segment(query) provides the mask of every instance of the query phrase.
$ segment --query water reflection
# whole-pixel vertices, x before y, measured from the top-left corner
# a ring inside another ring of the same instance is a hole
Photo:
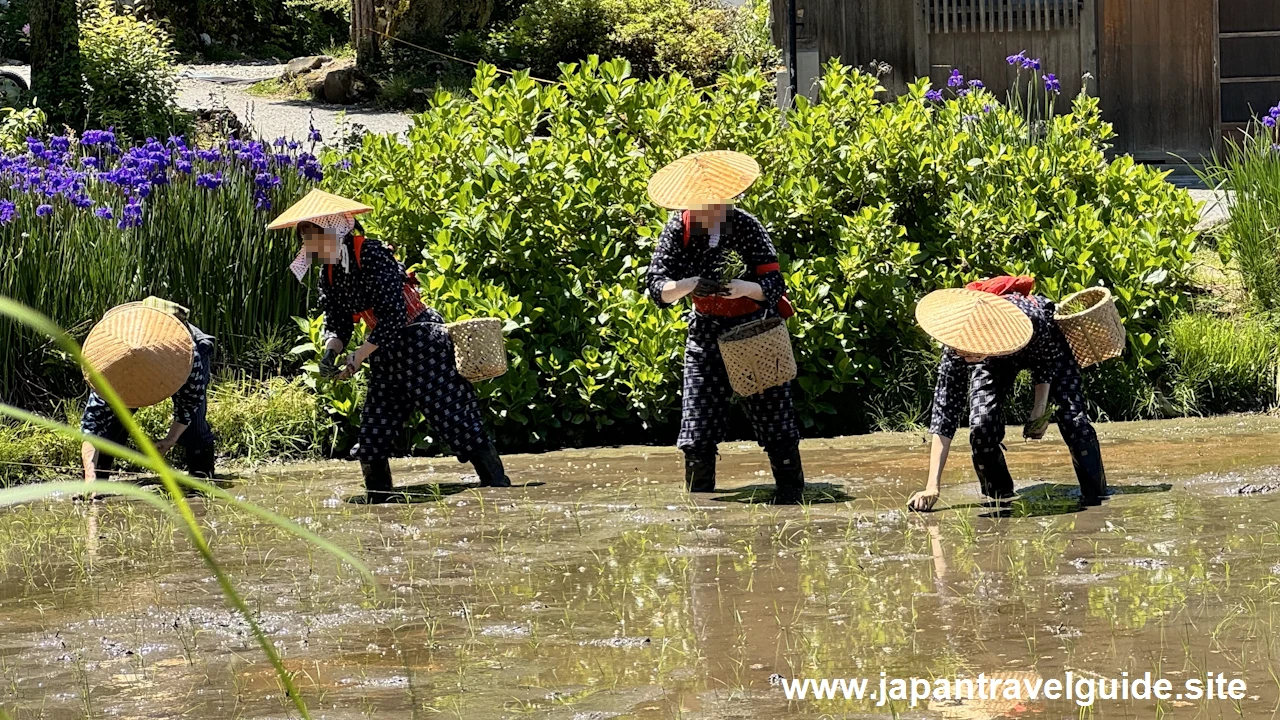
[[[1257,418],[1102,426],[1114,493],[1102,507],[1048,512],[1073,500],[1069,465],[1053,445],[1016,447],[1008,454],[1014,474],[1029,479],[1018,499],[1004,507],[985,506],[963,469],[947,477],[950,510],[921,517],[902,507],[928,461],[916,437],[888,436],[813,442],[805,463],[826,501],[803,508],[779,508],[749,501],[768,482],[756,451],[728,449],[721,468],[729,493],[691,498],[680,489],[680,457],[667,449],[621,448],[512,458],[512,466],[534,485],[509,491],[476,490],[453,463],[414,460],[397,469],[419,502],[370,508],[342,502],[360,486],[356,468],[338,463],[246,476],[233,490],[359,552],[379,576],[377,588],[252,517],[204,499],[194,502],[213,544],[279,647],[317,717],[794,718],[861,716],[1078,718],[1074,703],[935,702],[925,709],[841,701],[786,701],[776,681],[796,677],[1003,677],[1036,680],[1076,673],[1157,673],[1174,680],[1212,671],[1248,679],[1251,699],[1232,703],[1110,702],[1095,709],[1094,717],[1268,717],[1276,702],[1273,619],[1280,600],[1280,493],[1237,493],[1278,474],[1280,448],[1268,438],[1280,421]],[[169,521],[137,503],[112,499],[100,504],[49,503],[0,513],[0,706],[16,718],[138,717],[180,712],[190,718],[281,717],[286,711],[275,677]]]

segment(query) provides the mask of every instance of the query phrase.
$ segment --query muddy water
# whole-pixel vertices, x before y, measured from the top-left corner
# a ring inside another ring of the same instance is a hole
[[[721,494],[691,498],[680,490],[680,456],[666,448],[620,448],[512,457],[508,469],[525,487],[477,490],[454,461],[397,464],[397,482],[423,491],[414,504],[367,507],[342,502],[360,488],[357,468],[339,463],[266,470],[236,479],[233,492],[289,516],[359,554],[378,574],[376,588],[316,551],[224,505],[195,501],[216,550],[283,654],[316,718],[603,718],[1035,717],[1088,718],[1070,701],[940,703],[910,709],[904,702],[786,701],[776,677],[870,677],[949,676],[1035,678],[1152,673],[1176,683],[1211,672],[1248,681],[1242,701],[1100,701],[1094,718],[1272,717],[1278,702],[1280,563],[1280,421],[1268,417],[1105,425],[1101,429],[1114,494],[1102,508],[1078,508],[1068,457],[1060,442],[1010,443],[1010,464],[1025,497],[1003,511],[982,505],[962,451],[947,478],[942,511],[922,516],[900,511],[923,477],[928,454],[920,436],[897,435],[805,442],[805,460],[815,504],[801,510],[752,503],[769,495],[768,461],[750,445],[725,446]],[[271,669],[174,525],[142,504],[117,498],[89,506],[63,501],[0,511],[0,706],[13,718],[280,718],[292,716]]]

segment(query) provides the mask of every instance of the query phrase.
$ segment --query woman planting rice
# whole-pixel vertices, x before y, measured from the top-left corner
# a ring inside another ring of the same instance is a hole
[[[984,496],[1000,499],[1014,496],[1014,487],[1001,444],[1004,438],[1003,405],[1020,370],[1029,369],[1036,389],[1032,418],[1044,418],[1050,395],[1056,403],[1058,426],[1069,448],[1085,504],[1098,504],[1106,493],[1106,479],[1097,436],[1088,418],[1079,367],[1065,336],[1054,321],[1054,304],[1046,298],[1031,295],[1034,282],[1030,277],[1003,277],[970,284],[967,288],[940,290],[925,297],[917,306],[917,320],[927,333],[944,345],[935,392],[930,429],[933,439],[927,488],[912,495],[908,506],[917,511],[929,511],[938,500],[940,481],[966,399],[970,409],[970,444],[974,466]],[[1047,425],[1033,420],[1023,434],[1036,439],[1042,436]]]
[[[739,153],[716,151],[687,156],[662,169],[650,180],[649,193],[655,205],[675,210],[662,233],[648,273],[648,293],[663,308],[686,296],[693,295],[685,353],[681,428],[677,445],[685,453],[686,485],[690,492],[710,492],[715,489],[717,446],[726,436],[732,390],[718,343],[719,336],[730,329],[767,316],[792,315],[774,248],[759,220],[731,205],[734,199],[748,188],[760,172],[755,160]],[[796,504],[803,499],[804,478],[798,446],[800,437],[789,382],[743,399],[758,441],[768,453],[776,484],[775,503]],[[740,256],[745,265],[743,276],[721,283],[721,273],[731,252]]]
[[[445,441],[461,462],[472,462],[483,486],[510,487],[501,459],[481,422],[476,391],[456,369],[453,343],[438,312],[422,304],[414,284],[386,245],[357,233],[355,216],[372,208],[316,189],[270,224],[269,229],[298,228],[304,246],[291,268],[301,281],[314,259],[324,264],[319,285],[320,306],[325,315],[324,346],[320,373],[341,379],[351,378],[367,360],[371,371],[356,451],[364,476],[367,502],[385,502],[395,499],[389,457],[410,416],[416,409],[423,412],[433,430]],[[339,365],[337,358],[350,341],[356,321],[364,321],[370,331],[365,342]]]
[[[215,438],[206,420],[207,396],[215,340],[187,321],[188,309],[158,298],[150,297],[143,301],[121,305],[109,311],[90,333],[84,345],[85,360],[101,373],[127,407],[134,409],[155,405],[170,397],[173,401],[173,418],[167,435],[154,443],[160,452],[166,454],[176,445],[184,447],[188,472],[195,477],[213,478],[215,461]],[[120,444],[126,440],[125,428],[106,401],[94,389],[90,395],[81,423],[81,431]],[[83,478],[87,481],[108,478],[114,464],[114,458],[106,456],[89,443],[82,443]]]

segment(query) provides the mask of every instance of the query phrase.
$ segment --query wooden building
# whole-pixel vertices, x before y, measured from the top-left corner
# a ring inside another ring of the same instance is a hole
[[[1221,135],[1280,102],[1280,0],[796,0],[799,20],[797,47],[809,68],[834,56],[851,65],[866,66],[873,60],[890,64],[892,72],[883,82],[890,92],[901,92],[910,79],[928,74],[936,86],[943,85],[953,68],[982,81],[1000,97],[1007,92],[1016,74],[1005,58],[1024,50],[1060,78],[1064,96],[1073,96],[1087,80],[1089,92],[1101,97],[1106,118],[1116,126],[1116,149],[1147,161],[1195,160],[1218,148]],[[787,0],[772,0],[775,42],[785,49]],[[812,73],[801,73],[801,91],[813,83]]]

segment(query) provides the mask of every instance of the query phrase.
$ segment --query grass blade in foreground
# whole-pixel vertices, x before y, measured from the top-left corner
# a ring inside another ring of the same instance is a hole
[[[87,363],[78,344],[63,330],[45,316],[10,299],[0,297],[0,313],[51,338],[85,370],[94,386],[108,403],[142,452],[134,453],[112,443],[86,437],[79,430],[60,423],[45,420],[41,424],[67,437],[91,442],[94,446],[122,457],[126,457],[157,473],[169,497],[169,504],[137,488],[129,488],[149,495],[148,504],[161,505],[182,520],[180,524],[207,567],[212,571],[226,599],[245,620],[262,650],[266,654],[287,694],[302,717],[309,720],[310,714],[280,656],[217,561],[185,496],[179,475],[168,465],[117,394],[96,369]],[[108,483],[88,482],[83,484],[61,482],[0,491],[0,505],[39,499],[71,488],[82,492]],[[31,420],[32,414],[6,405],[0,405],[0,414]],[[120,494],[140,497],[127,490]],[[113,491],[120,492],[123,488],[115,487]]]

